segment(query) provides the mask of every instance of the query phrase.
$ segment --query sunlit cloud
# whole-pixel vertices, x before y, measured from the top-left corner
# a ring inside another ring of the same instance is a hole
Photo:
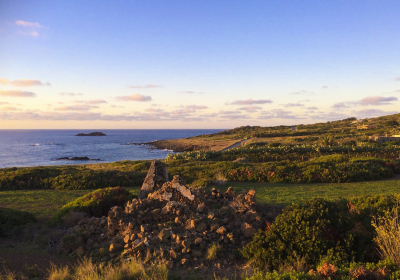
[[[59,95],[66,96],[81,96],[84,94],[80,93],[66,92],[60,92]]]
[[[280,109],[273,109],[273,110],[262,112],[261,116],[257,117],[260,119],[303,119],[302,117],[295,115],[292,114],[292,112]]]
[[[189,106],[185,106],[185,108],[197,110],[207,109],[209,107],[202,105],[187,105]]]
[[[43,26],[37,22],[31,22],[20,20],[15,21],[16,25],[24,27],[37,28],[42,28]]]
[[[219,114],[225,115],[240,114],[241,112],[237,110],[233,111],[225,110],[221,110],[220,109]]]
[[[103,99],[98,99],[94,100],[77,100],[73,101],[74,103],[89,104],[101,104],[108,103]]]
[[[321,120],[331,121],[343,119],[350,117],[348,114],[346,114],[339,112],[332,112],[324,113],[320,112],[316,115],[312,115],[311,114],[310,119]]]
[[[306,109],[311,110],[317,110],[318,108],[314,106],[310,106],[312,107],[306,107]]]
[[[349,108],[350,106],[349,102],[340,102],[333,104],[331,107],[336,109]]]
[[[7,79],[3,78],[0,78],[0,84],[5,85],[9,84],[10,85],[21,87],[36,86],[50,86],[51,84],[47,82],[44,82],[44,83],[39,80],[24,79],[11,81]]]
[[[11,104],[8,102],[0,102],[0,105]]]
[[[246,107],[242,107],[238,108],[238,110],[245,111],[249,113],[256,112],[263,109],[261,108],[263,107],[257,106],[244,106]]]
[[[164,112],[164,110],[162,109],[148,108],[144,110],[147,112]]]
[[[39,35],[39,34],[37,31],[33,31],[29,32],[18,31],[19,34],[30,36],[34,37],[38,37]]]
[[[314,94],[314,92],[309,91],[305,90],[301,90],[299,91],[288,93],[291,94],[295,95],[306,94]]]
[[[280,104],[283,105],[285,107],[300,107],[304,106],[304,104],[298,103],[289,103],[285,104]]]
[[[385,111],[378,109],[362,109],[364,110],[354,111],[353,110],[353,114],[354,114],[359,118],[365,118],[381,116],[389,115],[398,113],[400,112],[392,111]]]
[[[131,85],[126,87],[137,89],[143,89],[158,88],[163,86],[159,85],[155,85],[150,84],[146,85]]]
[[[92,109],[99,108],[99,106],[94,105],[90,105],[84,104],[86,105],[81,105],[63,106],[55,108],[55,110],[60,111],[88,111]]]
[[[1,107],[0,110],[3,111],[16,111],[21,110],[15,107],[9,106],[4,106],[6,107]]]
[[[361,106],[378,105],[388,105],[392,103],[390,102],[396,101],[399,99],[396,97],[386,97],[374,96],[372,97],[367,97],[359,101],[358,104],[363,105]]]
[[[126,101],[132,101],[145,102],[150,101],[152,100],[151,96],[147,96],[139,94],[132,94],[134,95],[126,96],[120,96],[116,97],[117,100]]]
[[[182,91],[179,93],[190,94],[203,94],[204,92],[189,91]]]
[[[259,100],[248,99],[246,100],[240,100],[234,101],[231,103],[229,104],[234,105],[248,105],[259,104],[263,104],[272,103],[272,101],[271,100],[267,100],[263,99]]]
[[[246,120],[251,118],[247,115],[237,114],[224,114],[220,116],[219,117],[225,120]]]
[[[36,94],[32,92],[17,90],[5,90],[7,91],[0,90],[0,96],[17,97],[36,97]]]

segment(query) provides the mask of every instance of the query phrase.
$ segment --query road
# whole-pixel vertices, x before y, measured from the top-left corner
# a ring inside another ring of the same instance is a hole
[[[232,145],[221,150],[222,151],[224,151],[236,148],[240,146],[246,145],[245,144],[246,142],[250,140],[251,139],[245,139],[240,141],[239,141]]]

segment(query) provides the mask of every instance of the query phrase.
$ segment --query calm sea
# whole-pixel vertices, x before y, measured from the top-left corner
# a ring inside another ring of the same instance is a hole
[[[156,140],[171,139],[187,137],[218,132],[223,130],[207,129],[177,129],[177,130],[0,130],[0,168],[9,167],[15,167],[38,166],[110,162],[125,160],[154,159],[163,159],[173,151],[152,149],[148,146],[144,145],[128,145],[126,144],[149,142]],[[63,160],[57,161],[54,159],[65,157],[85,157],[92,159],[99,159],[102,161],[69,161]],[[95,131],[100,131],[106,134],[107,136],[98,137],[94,136],[85,136],[79,137],[74,135],[81,133],[88,133]]]

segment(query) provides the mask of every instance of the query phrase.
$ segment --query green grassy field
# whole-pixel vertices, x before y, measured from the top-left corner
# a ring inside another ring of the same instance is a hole
[[[0,207],[14,209],[32,213],[39,219],[49,219],[61,207],[71,201],[88,193],[94,190],[66,190],[68,191],[60,190],[41,190],[27,190],[5,191],[0,191]],[[138,194],[140,187],[131,187],[133,188],[127,188],[134,194]]]
[[[257,202],[278,205],[289,205],[293,203],[300,203],[313,198],[322,198],[332,200],[340,198],[345,198],[349,199],[365,195],[388,194],[400,193],[400,180],[393,179],[389,180],[375,181],[352,183],[330,184],[290,184],[266,183],[227,182],[223,185],[216,187],[222,190],[226,190],[230,185],[237,191],[244,189],[255,189]],[[67,191],[49,190],[20,190],[18,191],[4,191],[0,192],[0,207],[3,207],[25,211],[33,213],[38,219],[48,219],[61,207],[71,201],[94,190],[71,190]],[[128,189],[134,194],[138,194],[140,187],[132,187]]]
[[[322,198],[332,200],[340,198],[345,198],[349,199],[360,196],[381,194],[386,195],[400,193],[400,180],[392,179],[391,180],[373,181],[350,183],[322,184],[292,184],[270,183],[258,183],[236,182],[227,182],[225,185],[218,187],[222,190],[226,190],[231,185],[236,191],[240,191],[243,189],[250,189],[252,188],[256,190],[256,201],[262,203],[267,203],[277,205],[289,205],[293,203],[300,203],[313,198]]]

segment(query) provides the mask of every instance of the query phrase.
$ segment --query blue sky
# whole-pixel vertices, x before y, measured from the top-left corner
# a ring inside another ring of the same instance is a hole
[[[0,128],[231,128],[243,125],[258,125],[263,126],[319,122],[355,116],[361,118],[398,113],[400,93],[400,17],[400,2],[393,1],[159,1],[22,1],[2,0],[0,6]]]

